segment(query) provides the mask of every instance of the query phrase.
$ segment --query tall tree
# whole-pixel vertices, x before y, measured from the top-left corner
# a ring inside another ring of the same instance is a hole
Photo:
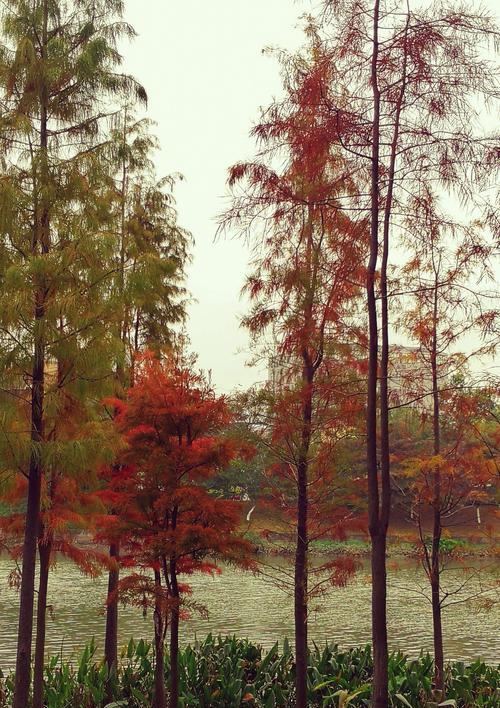
[[[323,97],[332,80],[330,64],[315,33],[311,32],[309,55],[289,57],[282,62],[286,97],[263,112],[260,123],[252,130],[262,148],[255,162],[234,165],[229,182],[234,191],[233,205],[225,217],[226,222],[242,229],[255,244],[254,271],[249,277],[245,288],[252,302],[252,310],[243,322],[256,337],[272,333],[275,339],[274,357],[283,373],[278,382],[278,404],[275,410],[274,433],[283,446],[290,445],[288,460],[296,492],[294,599],[297,707],[304,708],[307,702],[307,681],[308,549],[310,541],[311,488],[326,472],[322,465],[311,465],[326,400],[342,397],[342,384],[336,389],[321,376],[330,354],[335,356],[335,345],[328,350],[327,342],[337,342],[340,351],[355,308],[360,270],[366,239],[366,221],[352,221],[337,200],[337,193],[345,189],[355,191],[354,182],[348,178],[339,152],[331,149],[330,120]],[[263,225],[262,232],[256,229],[256,216]],[[330,374],[336,368],[330,363]],[[284,430],[287,425],[295,430]]]
[[[2,284],[8,286],[2,302],[2,374],[13,372],[29,379],[31,443],[29,462],[25,536],[23,552],[14,708],[29,706],[29,696],[35,565],[38,536],[42,477],[52,443],[46,424],[46,363],[51,358],[64,368],[54,388],[61,391],[63,381],[75,384],[99,380],[103,366],[97,363],[109,338],[103,328],[109,241],[100,238],[110,196],[100,158],[102,125],[114,97],[134,94],[144,100],[144,90],[130,77],[117,71],[121,58],[116,49],[118,38],[134,35],[131,27],[119,19],[123,9],[122,0],[87,0],[69,4],[54,0],[15,0],[2,10],[3,43],[0,61],[0,78],[4,108],[1,129],[2,143],[7,155],[2,182],[3,219],[2,228]],[[79,364],[67,356],[69,347],[80,353]],[[41,701],[39,686],[36,690],[37,705]],[[12,378],[3,388],[12,390]],[[93,378],[88,374],[94,363]]]
[[[115,243],[113,287],[116,312],[113,326],[119,347],[119,355],[116,370],[117,395],[134,383],[134,365],[136,354],[146,346],[156,351],[174,344],[174,325],[182,321],[185,313],[184,267],[188,257],[189,234],[178,225],[172,191],[175,180],[172,176],[158,180],[154,172],[153,159],[158,144],[151,132],[152,122],[146,119],[136,120],[131,105],[126,105],[114,119],[112,128],[110,158],[116,193],[112,230]],[[105,659],[110,672],[117,661],[118,604],[116,593],[119,577],[119,541],[115,538],[110,541],[109,553],[112,561],[109,572],[105,638]],[[115,472],[108,468],[111,475]]]
[[[442,186],[458,193],[493,223],[497,218],[485,191],[492,169],[495,140],[476,124],[478,99],[487,103],[499,97],[494,65],[483,61],[477,45],[487,48],[498,35],[494,22],[482,11],[467,12],[463,7],[434,3],[414,9],[407,3],[378,0],[325,0],[322,19],[326,52],[330,53],[333,76],[335,100],[325,94],[325,101],[330,101],[332,141],[341,146],[361,189],[353,200],[346,192],[343,203],[370,216],[370,244],[365,277],[368,330],[368,357],[366,439],[369,521],[372,549],[372,636],[374,656],[373,706],[380,708],[388,705],[388,660],[386,604],[386,544],[391,505],[389,406],[390,314],[389,310],[392,237],[401,218],[412,206],[408,198],[427,182]]]
[[[493,290],[485,288],[492,248],[479,224],[463,225],[440,213],[436,197],[428,187],[413,199],[413,209],[408,221],[408,241],[413,254],[402,273],[402,320],[405,330],[417,345],[409,365],[414,371],[414,385],[406,388],[406,397],[422,403],[424,416],[430,415],[432,422],[432,448],[420,451],[422,456],[413,458],[415,505],[424,568],[430,582],[434,633],[435,685],[439,699],[444,700],[444,659],[441,608],[447,597],[447,592],[440,587],[443,568],[442,533],[448,519],[481,494],[492,480],[492,466],[487,446],[481,453],[466,434],[466,428],[472,433],[483,396],[473,395],[471,383],[454,383],[474,356],[493,354],[498,338],[498,310],[494,306],[496,298]],[[477,342],[476,347],[465,356],[456,351],[467,335]],[[432,511],[432,540],[428,543],[424,527],[425,514],[429,505]],[[460,403],[468,409],[467,417],[461,421]],[[423,231],[426,235],[426,240],[416,239],[410,235]],[[488,383],[487,379],[481,382],[483,390]],[[430,397],[431,405],[425,403]]]
[[[51,407],[54,391],[47,387],[45,419],[51,433],[48,439],[41,488],[41,508],[38,537],[39,573],[37,596],[37,617],[35,650],[33,704],[43,705],[43,677],[45,654],[46,615],[48,606],[49,572],[55,561],[55,554],[59,553],[73,561],[85,573],[96,577],[106,564],[106,556],[95,550],[81,550],[73,541],[73,535],[79,530],[91,530],[99,502],[94,493],[97,463],[100,459],[102,464],[112,454],[104,426],[98,423],[95,415],[89,416],[86,406],[72,396],[66,387],[64,394],[66,405],[64,409]],[[26,496],[29,443],[26,432],[11,425],[8,431],[4,426],[2,458],[4,469],[0,477],[1,497],[12,511],[0,519],[0,523],[11,543],[11,554],[15,559],[22,551],[19,541],[25,534],[25,512],[24,501]],[[24,423],[26,411],[18,408],[17,419]]]

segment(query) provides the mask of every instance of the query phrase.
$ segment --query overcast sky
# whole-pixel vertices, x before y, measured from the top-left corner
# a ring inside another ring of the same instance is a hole
[[[266,106],[280,91],[279,69],[276,60],[261,53],[264,46],[275,45],[292,49],[302,43],[299,16],[313,6],[309,0],[148,0],[126,0],[126,18],[136,29],[138,36],[132,44],[124,47],[125,65],[145,86],[149,97],[148,115],[158,123],[156,130],[162,149],[157,162],[159,175],[181,172],[185,179],[175,190],[180,223],[191,231],[195,239],[194,260],[188,271],[188,286],[196,302],[190,308],[187,330],[201,367],[212,370],[214,383],[220,391],[228,392],[238,386],[247,386],[264,376],[263,372],[244,366],[248,358],[248,337],[238,323],[246,305],[239,297],[248,262],[248,252],[242,241],[225,237],[214,243],[217,215],[224,209],[228,166],[253,155],[254,145],[248,134],[259,113],[259,106]]]
[[[268,105],[273,97],[281,92],[279,69],[276,59],[262,54],[262,48],[271,45],[293,50],[303,42],[300,16],[318,5],[317,0],[146,0],[126,0],[126,18],[136,29],[139,37],[130,45],[124,47],[125,67],[144,84],[149,96],[148,115],[158,123],[156,131],[162,149],[157,161],[158,175],[181,172],[186,179],[175,188],[180,224],[191,231],[195,239],[194,260],[188,271],[188,287],[196,301],[189,309],[188,333],[202,369],[211,369],[214,383],[221,392],[228,392],[239,386],[246,387],[265,376],[265,371],[245,366],[249,357],[247,336],[238,323],[247,306],[240,296],[250,254],[241,240],[226,238],[214,242],[217,215],[224,209],[228,166],[251,157],[255,148],[248,131],[259,116],[259,107]],[[493,10],[495,0],[484,3]]]

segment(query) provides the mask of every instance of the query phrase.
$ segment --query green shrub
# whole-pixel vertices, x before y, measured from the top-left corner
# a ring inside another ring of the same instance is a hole
[[[281,649],[276,643],[269,651],[242,638],[208,636],[205,640],[186,647],[180,654],[180,705],[184,708],[235,708],[247,706],[257,708],[293,708],[295,671],[293,652],[286,639]],[[373,666],[370,646],[341,651],[337,645],[313,646],[310,652],[308,672],[308,705],[319,707],[369,706]],[[54,656],[45,667],[45,692],[47,708],[103,708],[107,675],[106,667],[96,655],[96,648],[93,640],[84,650],[78,663],[74,664]],[[122,653],[118,672],[111,680],[115,700],[107,708],[144,708],[152,703],[154,654],[151,646],[142,640],[138,642],[131,640]],[[500,703],[500,668],[477,661],[468,666],[461,662],[452,663],[446,667],[446,706],[496,708]],[[391,654],[389,665],[390,704],[395,708],[418,708],[432,705],[433,659],[427,654],[411,661],[401,652]],[[0,673],[0,707],[5,708],[11,702],[13,685],[12,674],[4,678]],[[165,680],[168,686],[169,664],[167,655]]]

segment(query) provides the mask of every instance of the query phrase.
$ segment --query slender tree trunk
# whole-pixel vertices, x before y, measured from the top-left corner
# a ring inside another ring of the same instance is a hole
[[[308,532],[307,525],[307,477],[306,464],[300,463],[298,471],[298,514],[295,565],[294,590],[295,651],[296,655],[296,708],[307,708],[307,648],[308,644],[307,591],[308,571],[307,562],[307,536]]]
[[[44,348],[42,342],[38,342],[35,348],[35,363],[33,369],[32,410],[32,431],[31,435],[32,447],[30,462],[24,543],[23,548],[17,653],[13,708],[26,708],[29,704],[29,696],[31,665],[31,648],[33,624],[35,574],[37,543],[39,524],[41,488],[41,469],[38,446],[43,438],[43,400],[44,378]],[[38,314],[42,308],[37,308]]]
[[[47,539],[41,538],[38,545],[39,559],[39,584],[37,606],[37,616],[36,635],[33,692],[33,708],[43,708],[43,679],[45,652],[47,598],[50,563],[52,551],[52,537]]]
[[[176,563],[175,559],[170,559],[170,573],[171,591],[172,599],[174,603],[172,607],[170,627],[170,669],[171,673],[170,680],[170,695],[169,708],[178,708],[179,696],[179,606],[180,596],[178,584]]]
[[[373,34],[373,47],[371,73],[373,96],[373,118],[371,172],[370,250],[366,281],[368,320],[369,330],[366,429],[369,528],[371,540],[372,600],[372,638],[374,661],[374,669],[372,701],[374,708],[385,708],[388,704],[388,658],[386,612],[386,536],[380,516],[380,502],[377,453],[377,390],[378,368],[378,336],[377,305],[375,291],[375,281],[378,257],[379,203],[380,194],[379,181],[380,141],[380,93],[378,85],[378,50],[379,0],[375,0],[374,7]]]
[[[108,573],[108,582],[106,614],[105,639],[105,662],[108,670],[107,689],[107,699],[110,703],[113,699],[113,685],[116,674],[118,661],[118,654],[117,650],[118,642],[118,599],[116,595],[119,581],[119,567],[118,563],[119,555],[119,543],[116,541],[110,544],[109,551],[109,556],[113,564]]]
[[[384,242],[382,280],[382,355],[380,375],[381,481],[379,475],[377,453],[377,390],[378,368],[378,323],[375,284],[379,245],[380,187],[380,94],[378,81],[379,29],[379,0],[375,0],[373,14],[373,45],[371,65],[371,82],[373,94],[373,112],[371,174],[370,250],[366,281],[368,319],[369,329],[366,427],[369,530],[371,539],[372,605],[372,636],[374,667],[372,703],[375,708],[386,708],[388,704],[388,657],[386,603],[386,541],[390,507],[388,392],[388,328],[387,289],[388,229],[391,203],[386,204],[384,223]]]
[[[388,667],[386,600],[386,534],[380,533],[371,536],[372,548],[371,562],[372,582],[372,631],[374,674],[373,697],[372,696],[373,706],[384,707],[388,705],[388,680],[387,675]]]
[[[36,557],[39,528],[42,471],[40,446],[43,440],[44,428],[45,335],[43,329],[47,292],[46,287],[43,283],[36,287],[34,295],[34,348],[32,374],[31,417],[31,449],[30,453],[26,518],[23,550],[17,652],[14,694],[12,708],[28,708],[29,698],[31,663],[31,644],[32,640]],[[33,248],[33,256],[39,253],[46,254],[50,251],[50,216],[44,189],[48,180],[47,150],[48,146],[48,114],[47,110],[48,98],[46,85],[43,81],[40,91],[40,168],[41,206],[35,209]],[[48,0],[44,0],[43,7],[41,49],[41,60],[45,60],[48,32]],[[37,186],[36,181],[33,186],[34,190],[34,203],[38,203]]]
[[[165,672],[164,659],[164,627],[163,610],[161,600],[158,595],[155,602],[154,619],[155,660],[154,681],[154,691],[152,708],[166,708],[164,672]],[[161,588],[161,576],[159,571],[155,569],[155,582],[156,588],[159,594]]]
[[[435,690],[440,692],[440,696],[444,701],[444,660],[442,626],[441,607],[440,578],[441,569],[440,564],[440,545],[442,532],[441,505],[441,470],[439,464],[434,469],[433,490],[433,531],[430,575],[433,623],[433,635],[435,670]],[[438,285],[438,275],[436,271],[434,284],[433,323],[433,332],[431,356],[433,413],[433,441],[434,455],[438,456],[441,452],[440,429],[440,404],[438,380],[437,355]]]
[[[118,652],[118,603],[117,590],[119,582],[119,568],[118,564],[119,552],[119,541],[110,542],[109,553],[110,560],[117,563],[108,571],[108,585],[105,634],[105,661],[108,669],[107,698],[111,703],[113,684],[113,673],[117,672]],[[125,108],[123,114],[123,141],[122,145],[123,151],[121,188],[120,231],[120,249],[119,290],[123,307],[121,320],[118,333],[119,338],[125,349],[127,336],[125,304],[123,299],[125,286],[125,259],[126,253],[125,234],[126,200],[127,168],[125,155],[126,151],[126,141],[127,109]],[[126,376],[122,365],[117,366],[117,379],[120,386],[125,386]]]
[[[308,627],[308,501],[308,460],[311,436],[312,412],[312,389],[314,372],[308,355],[304,350],[303,381],[302,427],[301,438],[301,451],[297,469],[297,489],[298,493],[297,506],[297,529],[294,584],[294,611],[295,633],[296,674],[296,708],[306,708],[307,704]]]
[[[442,626],[441,600],[440,585],[439,549],[441,534],[440,519],[434,519],[432,560],[431,587],[433,625],[433,640],[434,650],[435,672],[434,680],[436,691],[440,692],[439,700],[444,700],[444,656]],[[434,515],[439,517],[439,513]]]

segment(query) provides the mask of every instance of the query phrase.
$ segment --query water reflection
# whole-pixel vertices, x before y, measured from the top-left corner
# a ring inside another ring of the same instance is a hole
[[[293,636],[293,599],[262,578],[226,567],[222,575],[214,577],[199,576],[191,579],[195,598],[208,608],[209,619],[194,616],[183,624],[183,638],[186,642],[210,633],[234,633],[269,646],[279,639]],[[107,580],[103,577],[93,581],[81,576],[72,564],[63,559],[57,565],[51,577],[49,592],[53,613],[47,624],[47,651],[51,654],[61,652],[66,656],[76,654],[93,635],[100,646],[104,625],[103,605]],[[316,642],[336,642],[343,647],[355,646],[370,641],[370,588],[365,568],[348,587],[333,590],[324,598],[313,601],[310,622],[310,639]],[[414,655],[432,649],[432,631],[429,606],[425,598],[413,591],[425,586],[421,571],[407,564],[389,572],[388,612],[390,646]],[[465,605],[456,605],[446,610],[444,617],[444,633],[447,659],[472,660],[479,657],[493,663],[500,661],[500,610],[497,606],[487,612],[474,610]],[[17,628],[17,593],[8,587],[7,576],[12,567],[7,558],[0,558],[0,665],[4,670],[13,666]],[[144,619],[139,609],[123,607],[120,611],[120,643],[124,644],[130,637],[150,639],[151,634],[151,617]]]

